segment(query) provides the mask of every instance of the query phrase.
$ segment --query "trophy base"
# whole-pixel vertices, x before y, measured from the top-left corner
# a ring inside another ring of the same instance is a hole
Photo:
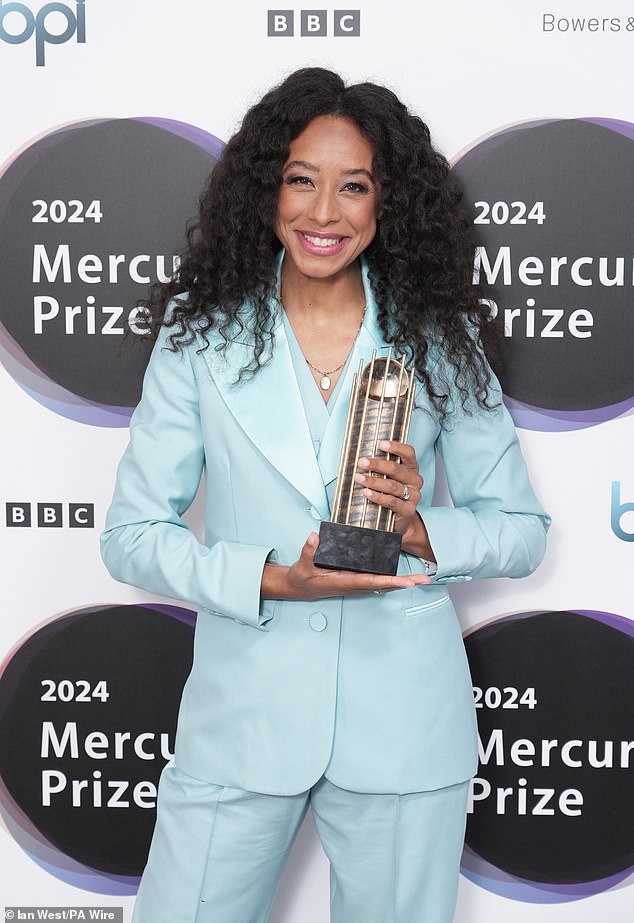
[[[316,566],[329,569],[345,570],[376,574],[393,575],[397,573],[402,536],[398,533],[323,521],[319,533],[320,541],[314,560]]]

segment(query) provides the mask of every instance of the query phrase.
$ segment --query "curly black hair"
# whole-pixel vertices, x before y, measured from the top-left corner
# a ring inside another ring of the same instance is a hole
[[[385,87],[369,82],[346,86],[340,75],[322,68],[303,68],[291,74],[248,111],[238,132],[230,139],[201,196],[199,216],[187,228],[187,246],[176,275],[170,282],[155,284],[146,303],[154,336],[162,325],[175,328],[168,338],[173,349],[179,349],[201,336],[207,346],[206,331],[217,330],[224,339],[223,349],[237,328],[251,327],[254,343],[252,359],[240,375],[254,375],[263,364],[277,313],[275,259],[281,245],[275,235],[278,194],[290,144],[317,116],[333,115],[352,121],[373,147],[373,174],[379,185],[377,234],[365,252],[380,325],[387,342],[410,357],[441,419],[450,408],[451,377],[466,410],[474,399],[481,408],[490,406],[490,371],[484,356],[495,352],[494,326],[473,282],[473,251],[466,217],[460,207],[460,195],[445,158],[431,146],[429,127]],[[441,349],[446,361],[433,367],[429,351]],[[184,290],[187,294],[176,300],[166,317],[167,303]]]

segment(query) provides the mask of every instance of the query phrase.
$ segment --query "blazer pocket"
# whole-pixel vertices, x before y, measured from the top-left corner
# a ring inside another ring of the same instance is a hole
[[[451,602],[449,595],[445,595],[440,598],[434,600],[420,605],[409,607],[404,610],[407,617],[415,617],[429,613]]]

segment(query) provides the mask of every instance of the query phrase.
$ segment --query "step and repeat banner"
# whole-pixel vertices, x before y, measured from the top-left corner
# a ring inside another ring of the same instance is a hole
[[[634,4],[564,0],[510,4],[496,0],[362,2],[279,8],[262,0],[231,4],[186,0],[72,0],[53,2],[0,2],[0,73],[4,89],[0,143],[0,396],[3,424],[0,524],[3,609],[0,632],[0,911],[7,919],[128,920],[152,832],[158,776],[172,752],[179,694],[191,663],[194,612],[113,582],[99,561],[98,540],[151,344],[136,303],[152,282],[172,275],[201,186],[247,107],[291,70],[307,64],[332,67],[351,80],[371,79],[389,85],[430,124],[433,139],[454,165],[475,230],[474,270],[506,345],[502,384],[539,494],[554,520],[547,558],[531,578],[482,582],[455,590],[472,672],[480,738],[480,767],[472,785],[456,923],[631,923],[634,919],[634,607],[629,581],[634,565],[634,106]],[[309,817],[298,837],[274,905],[271,923],[327,923],[328,871]],[[195,530],[201,518],[196,502],[188,515]]]

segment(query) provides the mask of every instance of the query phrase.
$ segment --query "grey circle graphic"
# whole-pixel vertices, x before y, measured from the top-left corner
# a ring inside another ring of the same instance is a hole
[[[10,165],[0,180],[0,232],[5,242],[2,255],[3,292],[0,301],[0,322],[8,336],[46,378],[86,402],[117,407],[133,407],[140,397],[141,383],[151,345],[135,302],[147,293],[148,284],[173,274],[174,258],[183,248],[185,224],[197,211],[197,200],[202,184],[217,161],[220,142],[183,124],[127,119],[80,123],[50,134],[33,144]]]
[[[191,667],[194,614],[178,607],[161,605],[113,605],[76,611],[44,625],[15,650],[0,676],[0,736],[4,742],[0,755],[0,802],[9,815],[22,818],[16,837],[29,852],[40,837],[60,855],[60,869],[64,869],[63,856],[110,877],[140,875],[145,863],[155,819],[154,806],[159,775],[173,748],[178,707],[183,684]]]
[[[473,810],[468,819],[466,844],[477,856],[506,873],[531,882],[579,886],[581,896],[584,884],[615,876],[634,867],[634,788],[631,781],[634,752],[630,704],[634,690],[634,625],[626,619],[604,613],[553,611],[514,615],[487,623],[469,634],[465,640],[476,695],[481,763],[473,784]]]
[[[497,309],[496,321],[503,331],[506,357],[500,380],[506,395],[531,406],[556,411],[582,411],[616,404],[634,397],[631,348],[634,337],[634,226],[631,209],[634,187],[634,126],[581,119],[531,123],[503,131],[477,145],[460,159],[454,170],[465,191],[465,202],[474,225],[475,241],[481,249],[474,260],[487,294]]]

